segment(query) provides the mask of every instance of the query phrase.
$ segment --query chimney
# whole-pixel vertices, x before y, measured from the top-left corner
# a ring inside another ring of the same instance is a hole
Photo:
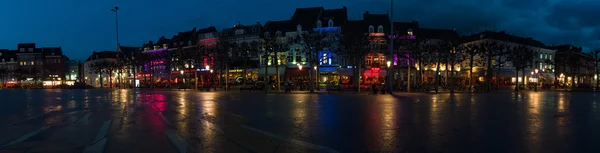
[[[363,20],[367,20],[369,13],[367,10],[363,15]]]

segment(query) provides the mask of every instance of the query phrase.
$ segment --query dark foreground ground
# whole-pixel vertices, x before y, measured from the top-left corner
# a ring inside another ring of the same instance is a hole
[[[9,152],[128,152],[150,153],[181,152],[263,153],[280,152],[474,152],[531,152],[600,153],[600,95],[593,93],[527,92],[520,93],[504,92],[493,93],[426,94],[371,95],[346,93],[313,95],[307,94],[265,94],[261,92],[231,93],[207,92],[131,90],[0,90],[0,153]]]

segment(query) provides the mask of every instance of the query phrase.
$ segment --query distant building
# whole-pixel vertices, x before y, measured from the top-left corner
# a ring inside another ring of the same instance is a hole
[[[2,84],[1,83],[0,87],[5,86],[9,86],[16,85],[18,80],[17,75],[18,77],[18,73],[17,71],[19,67],[16,54],[17,51],[13,50],[4,49],[0,49],[0,81]]]
[[[230,75],[238,75],[238,77],[243,78],[247,80],[258,80],[259,59],[260,41],[260,36],[262,29],[262,25],[259,23],[247,25],[243,25],[239,22],[231,28],[224,28],[220,34],[220,39],[230,43],[236,45],[237,50],[234,50],[230,55],[234,60],[230,64],[230,70],[238,73],[230,73]],[[247,76],[243,76],[245,70]],[[242,50],[246,50],[246,52],[240,51]]]
[[[558,46],[552,46],[553,49],[556,50],[556,55],[554,60],[556,64],[556,74],[559,81],[561,83],[568,86],[573,85],[586,84],[590,85],[595,84],[594,75],[595,71],[594,68],[594,60],[590,54],[583,52],[581,47],[570,45],[560,45]],[[546,55],[540,55],[540,59],[541,58]]]
[[[113,51],[107,51],[95,52],[94,50],[93,54],[88,57],[84,64],[84,72],[85,78],[84,76],[85,83],[91,86],[96,87],[111,87],[115,82],[110,70],[110,65],[117,62],[117,52]]]
[[[528,66],[523,71],[519,70],[519,77],[515,77],[515,68],[513,62],[506,55],[501,57],[499,56],[493,58],[491,62],[493,70],[492,71],[492,80],[494,83],[498,79],[501,85],[508,85],[513,84],[517,81],[526,83],[533,82],[538,82],[538,78],[541,78],[539,82],[550,84],[554,81],[554,65],[552,61],[555,57],[555,50],[545,45],[539,41],[529,37],[528,38],[511,35],[503,31],[499,32],[489,31],[485,31],[473,35],[462,37],[463,45],[486,43],[495,43],[510,48],[518,46],[524,46],[534,51],[536,55]],[[475,64],[473,68],[473,81],[478,81],[483,82],[487,67],[485,64]],[[462,73],[466,78],[468,75],[469,67],[466,59],[461,66]],[[480,56],[475,56],[474,61],[486,63],[484,57]],[[536,69],[539,73],[531,75]],[[525,79],[521,77],[525,75]],[[499,66],[499,71],[497,70]]]
[[[64,75],[66,70],[62,53],[62,47],[48,47],[36,48],[35,43],[22,43],[18,45],[17,58],[17,62],[19,66],[18,73],[19,73],[18,80],[23,84],[36,84],[41,82],[43,86],[51,86],[60,85],[64,79]]]
[[[67,70],[65,74],[65,84],[70,85],[74,85],[75,82],[80,82],[81,79],[79,78],[83,75],[80,75],[81,64],[80,61],[70,60],[69,60],[65,62],[65,66],[67,67]]]

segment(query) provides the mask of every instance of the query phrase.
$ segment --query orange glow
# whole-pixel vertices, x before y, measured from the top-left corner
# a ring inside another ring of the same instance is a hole
[[[385,33],[369,33],[369,36],[385,36]]]

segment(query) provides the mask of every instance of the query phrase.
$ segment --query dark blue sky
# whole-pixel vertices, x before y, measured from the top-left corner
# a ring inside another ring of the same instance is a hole
[[[384,13],[389,11],[390,0],[174,0],[170,1],[160,0],[1,0],[0,5],[0,48],[16,49],[16,44],[22,42],[35,42],[40,47],[62,46],[65,54],[72,59],[85,59],[93,50],[115,50],[115,27],[114,14],[109,10],[117,4],[119,8],[120,40],[122,45],[138,46],[149,40],[156,40],[162,35],[170,37],[180,31],[187,31],[194,27],[201,28],[213,25],[220,29],[231,26],[239,21],[243,24],[262,23],[268,20],[284,20],[290,18],[296,7],[307,7],[322,6],[326,8],[340,8],[344,5],[348,7],[350,19],[360,19],[361,14],[367,10],[374,13]],[[600,42],[600,1],[560,0],[396,0],[394,18],[398,21],[419,21],[422,27],[456,29],[462,34],[469,34],[487,29],[499,31],[503,30],[511,34],[538,39],[549,45],[568,43],[588,47],[596,47]]]

